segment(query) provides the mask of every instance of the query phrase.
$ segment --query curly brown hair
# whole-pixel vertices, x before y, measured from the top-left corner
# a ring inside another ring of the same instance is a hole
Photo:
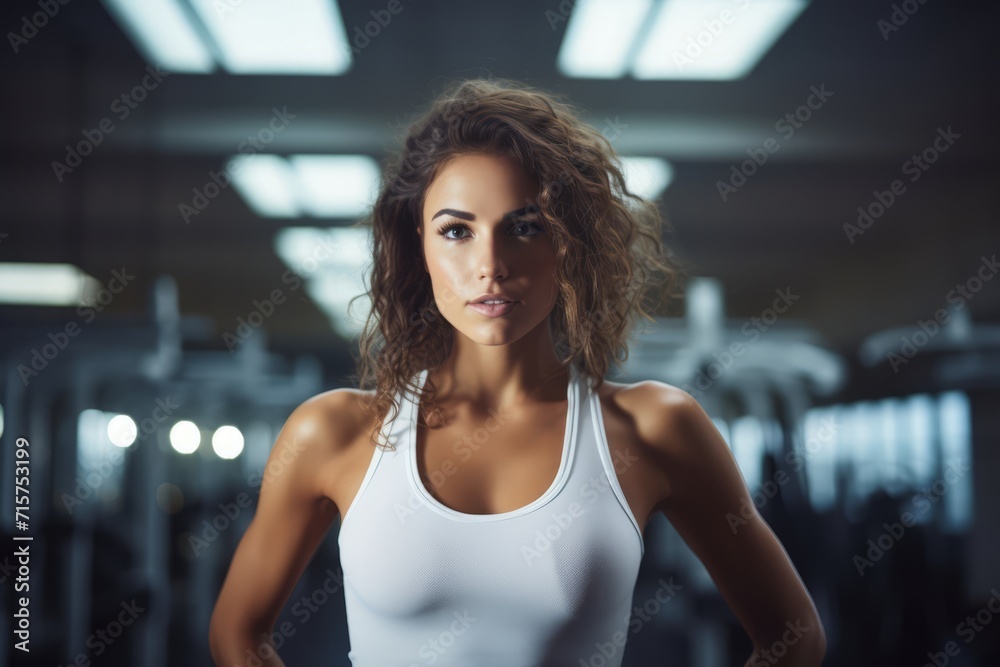
[[[628,356],[628,337],[639,316],[653,322],[650,295],[655,296],[653,307],[671,296],[681,270],[666,256],[661,235],[665,221],[656,204],[628,191],[620,160],[608,138],[578,118],[577,107],[556,96],[512,79],[459,80],[433,101],[429,109],[408,127],[403,150],[390,156],[384,164],[382,183],[372,210],[357,226],[370,227],[373,243],[372,263],[366,276],[372,307],[360,336],[359,375],[353,377],[362,389],[375,389],[366,406],[377,422],[369,440],[376,445],[386,415],[399,416],[398,391],[417,392],[416,373],[438,367],[452,352],[453,328],[442,316],[434,300],[429,276],[424,270],[418,234],[425,194],[442,165],[458,155],[478,153],[511,156],[540,184],[537,206],[557,249],[555,275],[559,291],[550,320],[557,353],[563,364],[578,363],[599,386],[613,359],[619,367]],[[427,400],[434,406],[432,389]]]

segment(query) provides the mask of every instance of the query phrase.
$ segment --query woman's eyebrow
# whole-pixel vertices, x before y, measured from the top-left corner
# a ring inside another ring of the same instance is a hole
[[[468,221],[475,221],[476,217],[474,213],[448,208],[444,208],[437,212],[431,219],[432,221],[438,217],[447,214]],[[501,220],[507,220],[529,214],[537,211],[539,206],[532,204],[504,214]]]

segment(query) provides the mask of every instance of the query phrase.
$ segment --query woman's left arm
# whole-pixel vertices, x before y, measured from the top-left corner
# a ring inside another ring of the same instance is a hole
[[[754,644],[754,651],[744,667],[763,665],[812,666],[821,664],[827,647],[823,626],[811,597],[779,540],[757,511],[743,477],[728,446],[701,405],[687,392],[663,383],[653,382],[655,408],[645,412],[642,438],[647,442],[668,484],[664,499],[657,505],[701,562]]]

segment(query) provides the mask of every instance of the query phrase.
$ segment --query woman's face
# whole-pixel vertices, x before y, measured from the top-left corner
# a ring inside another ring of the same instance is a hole
[[[555,248],[537,210],[538,185],[510,157],[479,154],[457,156],[443,166],[427,190],[422,213],[420,232],[426,268],[430,275],[435,301],[444,318],[460,333],[478,344],[503,345],[517,340],[546,321],[555,304],[558,291],[554,276]],[[499,293],[514,304],[505,306],[473,305],[474,300],[486,293]]]

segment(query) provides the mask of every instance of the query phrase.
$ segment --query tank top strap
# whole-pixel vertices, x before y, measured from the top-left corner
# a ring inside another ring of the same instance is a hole
[[[579,421],[577,426],[578,442],[577,462],[579,470],[574,470],[575,479],[574,483],[587,489],[584,495],[595,493],[602,496],[614,497],[628,518],[638,536],[642,553],[644,553],[644,542],[641,528],[628,503],[620,483],[616,469],[616,460],[619,468],[632,462],[626,461],[622,462],[619,456],[612,452],[606,433],[599,391],[589,385],[590,376],[581,371],[579,375],[580,404]]]

